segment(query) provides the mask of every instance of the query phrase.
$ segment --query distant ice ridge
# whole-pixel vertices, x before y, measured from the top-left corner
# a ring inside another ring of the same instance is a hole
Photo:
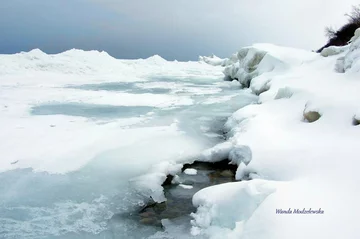
[[[148,67],[159,68],[170,63],[157,54],[146,59],[126,60],[122,60],[114,58],[104,51],[95,51],[97,50],[86,51],[77,49],[73,49],[57,54],[46,54],[39,49],[35,49],[28,52],[23,52],[11,55],[0,55],[0,75],[8,75],[21,74],[25,72],[29,73],[30,72],[37,73],[41,72],[46,73],[55,73],[83,75],[101,75],[101,77],[106,77],[110,75],[114,78],[114,74],[129,75],[141,75],[150,73],[152,69]],[[140,71],[136,72],[133,68],[137,66],[142,66]],[[179,68],[184,64],[179,63]]]
[[[35,49],[28,52],[23,52],[12,55],[0,55],[1,66],[0,71],[2,74],[29,71],[55,71],[65,73],[76,73],[80,74],[97,72],[102,68],[108,69],[110,64],[110,66],[115,64],[116,59],[112,57],[106,52],[92,51],[86,51],[74,49],[57,54],[46,54],[39,49]]]
[[[215,55],[210,55],[212,56],[199,56],[199,62],[203,62],[213,66],[223,66],[223,67],[231,64],[235,62],[236,60],[236,55],[234,55],[229,58],[223,58],[225,59],[220,58]]]
[[[196,213],[192,214],[192,235],[197,236],[205,236],[209,238],[280,239],[358,238],[357,216],[360,212],[358,183],[360,180],[358,155],[360,155],[359,103],[360,75],[360,29],[358,29],[350,45],[340,48],[325,49],[321,55],[310,52],[265,44],[256,45],[242,49],[237,54],[238,61],[225,67],[224,73],[228,78],[236,79],[245,87],[250,87],[254,94],[258,94],[261,104],[247,106],[234,113],[225,124],[228,141],[203,152],[201,159],[205,161],[213,161],[228,159],[239,166],[236,178],[254,180],[219,185],[201,190],[193,198],[193,204],[198,208]],[[324,214],[319,215],[307,214],[291,214],[281,215],[276,213],[277,209],[294,211],[299,210],[323,210]]]

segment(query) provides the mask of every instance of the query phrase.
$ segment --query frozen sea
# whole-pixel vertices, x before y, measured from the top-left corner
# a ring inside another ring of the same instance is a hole
[[[142,225],[130,218],[113,216],[134,213],[144,202],[147,197],[130,183],[133,179],[146,174],[161,162],[183,163],[194,160],[204,150],[224,140],[223,126],[228,117],[235,111],[248,104],[257,102],[257,97],[240,88],[238,82],[224,82],[221,68],[197,62],[168,62],[157,56],[142,60],[117,60],[102,52],[86,52],[74,50],[56,55],[48,55],[38,50],[12,55],[0,55],[0,142],[0,238],[8,239],[49,238],[171,238],[190,237],[190,234],[170,230],[165,234],[159,232],[159,228]]]

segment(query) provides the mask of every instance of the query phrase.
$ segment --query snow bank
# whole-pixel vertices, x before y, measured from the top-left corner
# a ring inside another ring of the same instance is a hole
[[[251,87],[254,93],[260,94],[260,104],[247,106],[234,113],[225,124],[228,141],[203,152],[203,160],[227,159],[239,165],[236,179],[251,178],[255,180],[219,185],[201,190],[193,197],[193,204],[199,208],[193,215],[192,235],[204,235],[210,238],[280,239],[297,238],[357,238],[358,233],[356,219],[360,209],[359,203],[360,195],[356,189],[360,177],[358,171],[360,164],[358,158],[360,141],[358,124],[360,83],[359,79],[360,33],[359,29],[350,46],[338,52],[329,53],[327,58],[314,53],[268,45],[258,45],[240,50],[238,54],[238,62],[226,68],[225,72],[229,77],[238,79],[243,85]],[[339,57],[345,74],[339,74],[335,67],[339,65]],[[277,210],[289,211],[293,213],[277,213]],[[311,213],[315,211],[324,213]]]
[[[298,65],[303,63],[304,61],[312,59],[314,57],[315,53],[312,54],[302,50],[298,50],[289,48],[279,47],[274,45],[268,44],[257,44],[253,46],[241,49],[237,54],[237,58],[235,62],[225,68],[224,73],[226,78],[233,79],[237,79],[244,87],[249,87],[252,79],[264,73],[273,71],[278,72],[288,68],[291,65]]]

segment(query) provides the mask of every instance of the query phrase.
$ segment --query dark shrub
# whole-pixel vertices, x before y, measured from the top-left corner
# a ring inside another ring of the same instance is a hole
[[[343,46],[348,44],[351,39],[354,35],[355,30],[360,27],[360,5],[358,6],[353,6],[351,13],[345,15],[348,17],[348,23],[347,23],[338,30],[336,32],[333,28],[329,27],[326,28],[325,31],[326,36],[330,38],[329,39],[328,43],[317,51],[319,53],[325,48],[329,47],[330,46]]]

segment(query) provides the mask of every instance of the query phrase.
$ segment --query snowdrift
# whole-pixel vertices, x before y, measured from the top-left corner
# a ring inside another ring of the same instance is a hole
[[[321,55],[305,51],[263,44],[241,49],[237,54],[237,61],[224,69],[226,77],[237,80],[245,87],[250,87],[254,93],[259,95],[261,104],[247,106],[234,113],[226,123],[228,141],[203,152],[201,159],[205,161],[214,161],[228,158],[230,162],[238,165],[237,179],[251,179],[253,180],[215,186],[201,190],[193,198],[193,203],[198,209],[192,216],[192,235],[197,236],[202,235],[213,238],[279,239],[299,238],[345,238],[354,239],[358,237],[357,215],[360,211],[359,201],[360,195],[357,184],[360,179],[358,172],[360,148],[360,130],[358,120],[359,111],[360,29],[356,33],[350,45],[339,49],[325,49]],[[285,210],[292,213],[277,213]],[[323,214],[309,213],[315,211]]]
[[[303,62],[312,58],[314,54],[310,54],[306,51],[288,48],[280,47],[274,45],[268,44],[257,44],[251,47],[247,47],[242,49],[236,54],[237,58],[234,63],[226,67],[224,71],[225,77],[229,79],[235,79],[239,81],[244,87],[249,87],[252,79],[258,76],[267,72],[274,72],[275,74],[284,70],[291,66],[298,65],[302,64]]]

